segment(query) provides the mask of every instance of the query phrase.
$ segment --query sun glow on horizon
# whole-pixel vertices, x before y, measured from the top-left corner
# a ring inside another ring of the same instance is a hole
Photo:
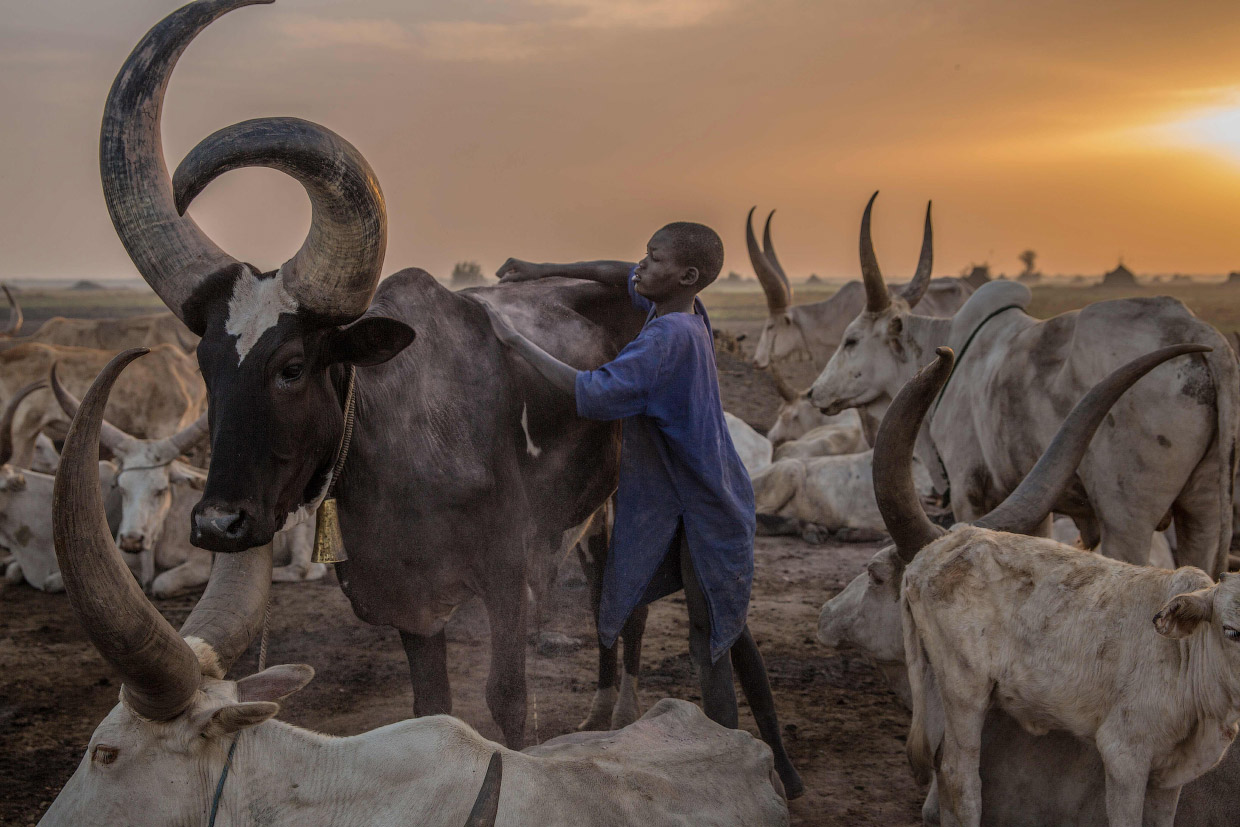
[[[1232,162],[1240,164],[1240,95],[1237,95],[1229,104],[1195,111],[1185,118],[1162,124],[1155,128],[1156,133],[1161,139],[1181,146],[1186,145],[1207,149],[1226,158]]]

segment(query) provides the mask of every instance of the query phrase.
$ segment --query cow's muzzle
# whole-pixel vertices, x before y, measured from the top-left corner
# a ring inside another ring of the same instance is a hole
[[[210,551],[225,553],[236,553],[270,542],[273,532],[263,527],[249,508],[222,503],[208,503],[204,500],[197,505],[193,512],[191,531],[191,544]]]

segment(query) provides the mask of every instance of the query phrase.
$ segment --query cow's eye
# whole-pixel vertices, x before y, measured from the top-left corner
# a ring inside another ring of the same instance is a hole
[[[287,364],[282,368],[280,376],[285,383],[291,383],[301,378],[304,372],[304,363],[298,361],[294,361]]]
[[[845,340],[843,347],[847,349],[854,347],[857,343],[857,339],[853,338],[850,338]]]
[[[1235,640],[1240,640],[1240,630],[1229,626],[1224,626],[1224,633],[1228,639]]]
[[[100,744],[93,749],[91,755],[93,762],[103,765],[109,765],[117,759],[120,749]]]

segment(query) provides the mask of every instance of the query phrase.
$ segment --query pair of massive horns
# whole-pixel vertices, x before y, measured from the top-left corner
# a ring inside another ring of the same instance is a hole
[[[862,275],[867,297],[866,310],[872,313],[881,312],[891,305],[891,294],[883,278],[874,250],[871,234],[871,213],[873,204],[878,194],[876,190],[867,204],[862,218],[860,238],[860,255]],[[933,238],[931,214],[932,202],[928,202],[921,250],[916,271],[912,280],[898,295],[912,308],[922,299],[930,283],[933,260]]]
[[[178,634],[146,598],[121,557],[108,528],[98,471],[98,448],[104,409],[113,384],[127,364],[150,351],[139,348],[122,352],[108,363],[87,392],[69,429],[55,483],[52,502],[54,547],[70,604],[95,648],[123,676],[122,698],[135,713],[153,720],[171,720],[188,707],[205,674],[220,678],[261,628],[271,577],[271,546],[217,557],[206,591]],[[197,653],[186,638],[196,641]]]
[[[763,248],[759,248],[753,229],[752,220],[756,206],[749,211],[746,229],[746,242],[751,264],[766,296],[769,313],[773,316],[781,314],[787,310],[792,300],[792,289],[788,278],[777,258],[771,238],[771,221],[774,214],[774,209],[767,217],[764,230]]]
[[[160,462],[174,459],[186,453],[206,436],[208,429],[208,414],[204,412],[197,420],[170,436],[155,440],[142,440],[129,434],[106,420],[101,421],[100,442],[117,456],[123,456],[138,442],[145,441],[157,444],[156,453]],[[50,381],[53,392],[64,413],[71,418],[75,417],[80,407],[80,401],[60,383],[57,374],[58,363],[54,363],[50,372]]]
[[[373,171],[358,151],[344,139],[322,126],[290,117],[250,120],[211,134],[188,155],[171,181],[163,156],[160,124],[165,91],[174,65],[195,36],[218,17],[241,6],[268,4],[274,0],[198,0],[168,15],[140,41],[119,71],[106,102],[100,140],[100,165],[105,198],[118,235],[138,270],[169,308],[199,336],[205,332],[202,308],[193,301],[196,291],[210,276],[239,263],[215,244],[184,212],[191,200],[218,174],[244,166],[269,166],[293,176],[305,187],[312,204],[312,226],[300,250],[281,268],[280,276],[299,307],[332,323],[345,323],[359,317],[369,304],[380,274],[386,243],[386,214],[383,196]]]
[[[1181,355],[1210,352],[1209,346],[1185,344],[1160,349],[1125,364],[1097,384],[1076,404],[1033,469],[998,507],[974,522],[975,526],[1000,531],[1029,534],[1042,524],[1075,473],[1095,433],[1113,404],[1137,381],[1160,364]],[[951,375],[954,356],[949,348],[939,347],[936,360],[924,368],[897,393],[879,428],[874,446],[873,477],[879,510],[901,558],[907,563],[925,546],[944,533],[926,517],[912,479],[913,450],[919,428],[936,395]]]

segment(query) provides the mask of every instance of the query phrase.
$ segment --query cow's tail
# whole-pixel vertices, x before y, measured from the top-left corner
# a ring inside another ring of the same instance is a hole
[[[1240,366],[1237,362],[1237,356],[1229,344],[1223,347],[1215,346],[1213,351],[1205,355],[1216,391],[1217,409],[1217,432],[1215,441],[1220,479],[1218,485],[1220,530],[1218,539],[1219,545],[1214,570],[1210,572],[1215,579],[1227,571],[1233,529],[1233,513],[1234,491],[1238,460],[1237,441],[1240,428]]]
[[[927,730],[927,687],[929,683],[929,662],[906,595],[901,596],[901,605],[904,648],[910,685],[912,706],[912,719],[906,747],[908,758],[916,780],[923,785],[930,783],[933,769],[933,755]]]

